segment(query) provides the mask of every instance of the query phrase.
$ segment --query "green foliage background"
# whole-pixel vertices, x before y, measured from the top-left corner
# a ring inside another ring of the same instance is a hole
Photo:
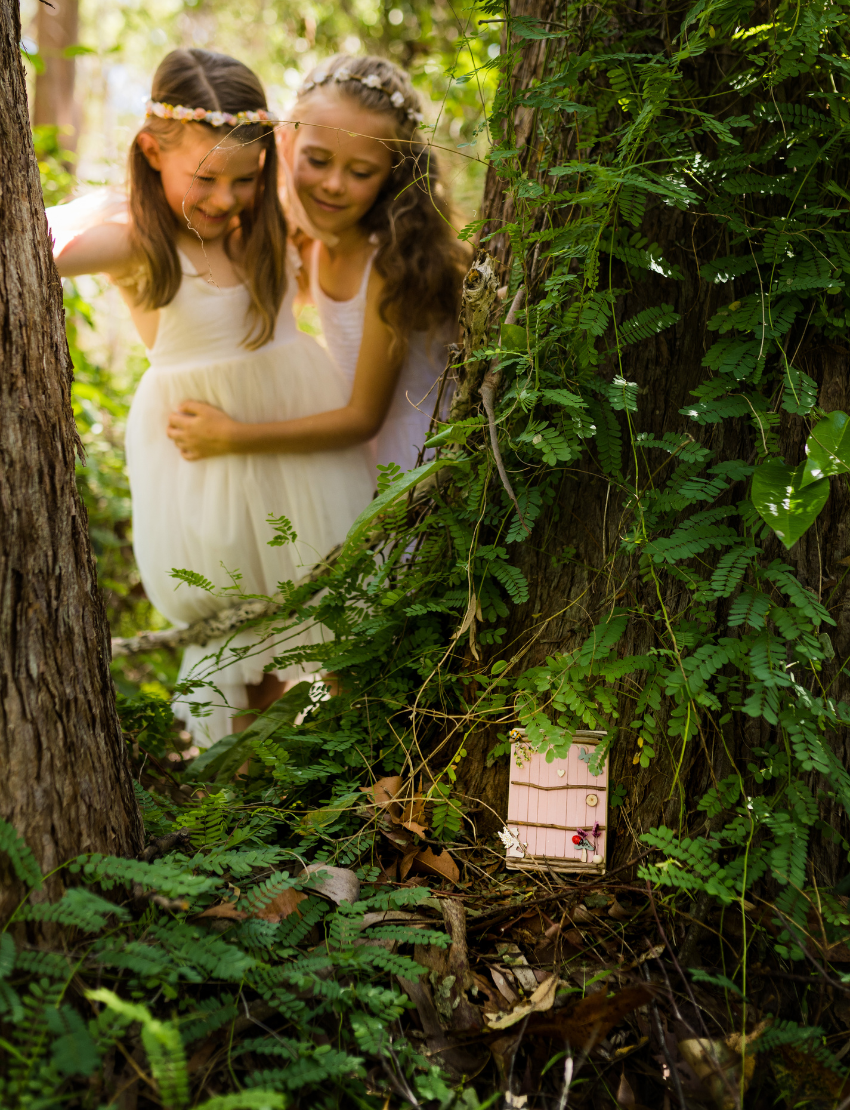
[[[726,765],[704,798],[684,799],[676,828],[657,827],[642,837],[654,853],[639,873],[660,891],[670,914],[706,895],[741,920],[742,943],[734,958],[722,948],[714,984],[728,996],[747,995],[750,958],[801,971],[818,929],[832,941],[850,925],[842,886],[817,883],[812,863],[819,838],[850,847],[824,814],[850,810],[850,778],[836,750],[850,711],[831,689],[847,672],[833,651],[831,599],[812,596],[752,501],[752,477],[776,458],[782,427],[798,427],[801,443],[823,418],[817,385],[796,360],[802,345],[843,340],[850,259],[844,140],[848,125],[847,5],[811,0],[765,12],[742,0],[698,0],[667,40],[631,26],[613,1],[589,10],[566,4],[550,24],[518,19],[491,3],[484,13],[508,21],[510,48],[488,65],[503,75],[489,116],[490,156],[515,204],[509,297],[524,282],[533,295],[516,328],[492,334],[466,368],[496,360],[503,386],[498,408],[500,444],[531,528],[555,502],[565,474],[589,466],[609,481],[623,522],[619,545],[593,573],[616,573],[635,590],[593,614],[592,630],[573,648],[525,671],[505,639],[512,612],[530,597],[518,554],[530,539],[497,478],[484,426],[470,419],[450,430],[437,451],[448,477],[427,505],[407,502],[418,475],[385,474],[373,517],[386,538],[368,547],[353,534],[319,601],[291,588],[292,626],[318,619],[336,634],[333,643],[310,653],[281,651],[281,663],[301,658],[341,674],[345,693],[315,705],[301,691],[176,774],[194,797],[188,806],[139,788],[147,827],[156,836],[187,826],[192,844],[150,864],[85,856],[67,866],[75,884],[56,905],[24,903],[18,915],[76,927],[61,952],[29,953],[3,935],[1,995],[15,1035],[4,1098],[44,1106],[77,1084],[70,1058],[88,1075],[131,1020],[140,1023],[150,1068],[170,1106],[187,1104],[185,1053],[205,1031],[234,1020],[245,998],[273,1006],[277,1033],[230,1044],[227,1066],[234,1092],[305,1090],[317,1106],[381,1105],[361,1084],[365,1067],[436,1105],[477,1105],[475,1092],[455,1090],[407,1042],[399,1023],[405,1004],[392,977],[419,974],[410,958],[353,942],[364,913],[423,895],[378,887],[377,831],[361,808],[363,785],[394,771],[424,786],[432,835],[462,856],[472,845],[465,800],[453,787],[471,736],[486,725],[503,729],[524,724],[533,743],[562,756],[574,727],[617,726],[613,744],[633,743],[635,767],[647,767],[664,753],[676,768],[707,736],[722,741]],[[643,397],[628,375],[628,348],[681,323],[667,299],[624,319],[622,307],[631,289],[647,279],[670,288],[687,274],[643,233],[657,204],[714,222],[724,251],[697,261],[701,279],[729,290],[709,324],[702,382],[681,415],[687,429],[656,439],[641,431]],[[239,906],[256,907],[288,886],[310,887],[289,862],[302,858],[356,868],[364,885],[363,902],[333,910],[313,897],[297,924],[245,920],[220,933],[190,917],[237,886]],[[142,697],[124,705],[125,726],[140,751],[164,757],[171,737],[161,700]],[[514,89],[509,80],[528,41],[548,44],[545,77],[530,89]],[[692,65],[711,51],[727,59],[723,86],[707,92],[694,84]],[[100,982],[94,1018],[67,1000],[73,976]],[[32,857],[8,829],[1,840],[24,882],[39,883]],[[823,1047],[823,1028],[780,1027],[840,1072]],[[133,882],[190,908],[138,904],[123,893]],[[732,738],[747,720],[760,721],[764,742],[742,754]],[[641,622],[653,630],[650,650],[627,655],[624,638]],[[723,453],[706,432],[719,426],[748,448],[740,458]],[[533,144],[516,144],[516,108],[533,111]],[[268,1068],[250,1071],[239,1062],[243,1050],[268,1055]],[[846,475],[835,475],[830,496],[844,497]],[[85,496],[100,508],[93,476]]]

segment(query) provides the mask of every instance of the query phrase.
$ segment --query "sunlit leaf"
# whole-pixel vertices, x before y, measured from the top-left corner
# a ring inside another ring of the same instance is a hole
[[[803,477],[803,485],[808,485],[826,477],[841,474],[850,473],[850,416],[837,409],[818,423],[807,439],[806,448],[807,459]]]
[[[757,511],[786,547],[790,548],[807,531],[822,509],[829,495],[829,481],[824,478],[804,484],[805,462],[793,469],[778,459],[770,459],[754,472],[752,484],[752,501]]]

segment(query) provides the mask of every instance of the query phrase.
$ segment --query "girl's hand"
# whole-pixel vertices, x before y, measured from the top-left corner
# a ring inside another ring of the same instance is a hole
[[[241,425],[220,409],[207,403],[195,401],[183,401],[169,417],[166,433],[179,449],[183,458],[189,461],[195,461],[204,458],[236,452],[237,433]]]

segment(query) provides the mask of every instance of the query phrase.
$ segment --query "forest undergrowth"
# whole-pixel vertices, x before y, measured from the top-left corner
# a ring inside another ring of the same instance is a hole
[[[504,308],[471,326],[448,373],[471,399],[467,411],[433,429],[434,458],[406,475],[391,469],[316,591],[283,583],[280,613],[267,630],[280,644],[279,666],[296,661],[339,674],[342,692],[326,700],[305,681],[239,734],[185,760],[165,701],[148,693],[121,700],[122,719],[150,844],[138,861],[82,855],[42,878],[28,848],[9,826],[0,827],[0,844],[31,891],[0,935],[0,1101],[4,1107],[408,1107],[850,1107],[850,1080],[842,1059],[850,1048],[849,773],[840,754],[850,709],[836,694],[845,680],[843,586],[850,550],[824,553],[828,572],[812,587],[794,559],[831,497],[846,508],[850,419],[820,394],[818,351],[847,349],[850,205],[845,138],[850,127],[847,4],[806,1],[774,6],[707,0],[647,19],[613,0],[588,8],[561,2],[522,17],[492,2],[482,16],[507,22],[498,93],[490,111],[491,163],[512,203],[503,281],[517,320],[503,323]],[[519,725],[536,748],[562,758],[576,729],[607,729],[606,751],[634,776],[672,767],[664,822],[644,831],[632,825],[635,777],[613,782],[608,872],[603,877],[506,871],[495,800],[462,792],[464,758],[482,729],[494,737],[489,762],[509,759],[509,731]],[[575,548],[553,551],[539,531],[557,509],[565,485],[591,475],[604,477],[619,541],[583,571],[610,586],[573,641],[533,667],[508,629],[530,595],[520,553],[528,544],[562,566],[580,558]],[[648,398],[630,374],[635,351],[683,333],[680,290],[711,290],[699,386],[671,432],[645,432]],[[287,636],[310,620],[335,636],[317,649],[286,649]],[[511,491],[501,479],[478,389],[495,392],[495,433]],[[524,87],[512,78],[530,46],[544,53],[539,75]],[[667,220],[691,236],[664,249],[644,233]],[[689,797],[685,775],[703,765],[711,788]],[[629,654],[635,627],[650,629],[651,647]],[[274,521],[269,542],[291,542],[289,523]],[[90,512],[97,474],[81,473]],[[658,302],[628,314],[637,290]]]

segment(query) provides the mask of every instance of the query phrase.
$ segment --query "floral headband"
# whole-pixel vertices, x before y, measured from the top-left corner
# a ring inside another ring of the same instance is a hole
[[[255,111],[241,111],[235,114],[219,111],[211,111],[204,108],[189,108],[149,100],[146,105],[146,117],[154,116],[164,119],[169,119],[185,122],[200,122],[215,127],[247,124],[266,123],[271,126],[275,125],[268,112],[262,109]]]
[[[337,83],[341,83],[352,80],[357,81],[366,87],[381,91],[388,96],[393,107],[397,109],[403,108],[406,99],[403,93],[397,90],[392,91],[384,85],[377,74],[370,74],[363,76],[353,73],[346,67],[340,67],[334,74],[321,71],[317,72],[314,77],[304,82],[299,92],[305,93],[331,80]],[[417,124],[423,121],[423,114],[409,107],[406,111],[406,117]]]

